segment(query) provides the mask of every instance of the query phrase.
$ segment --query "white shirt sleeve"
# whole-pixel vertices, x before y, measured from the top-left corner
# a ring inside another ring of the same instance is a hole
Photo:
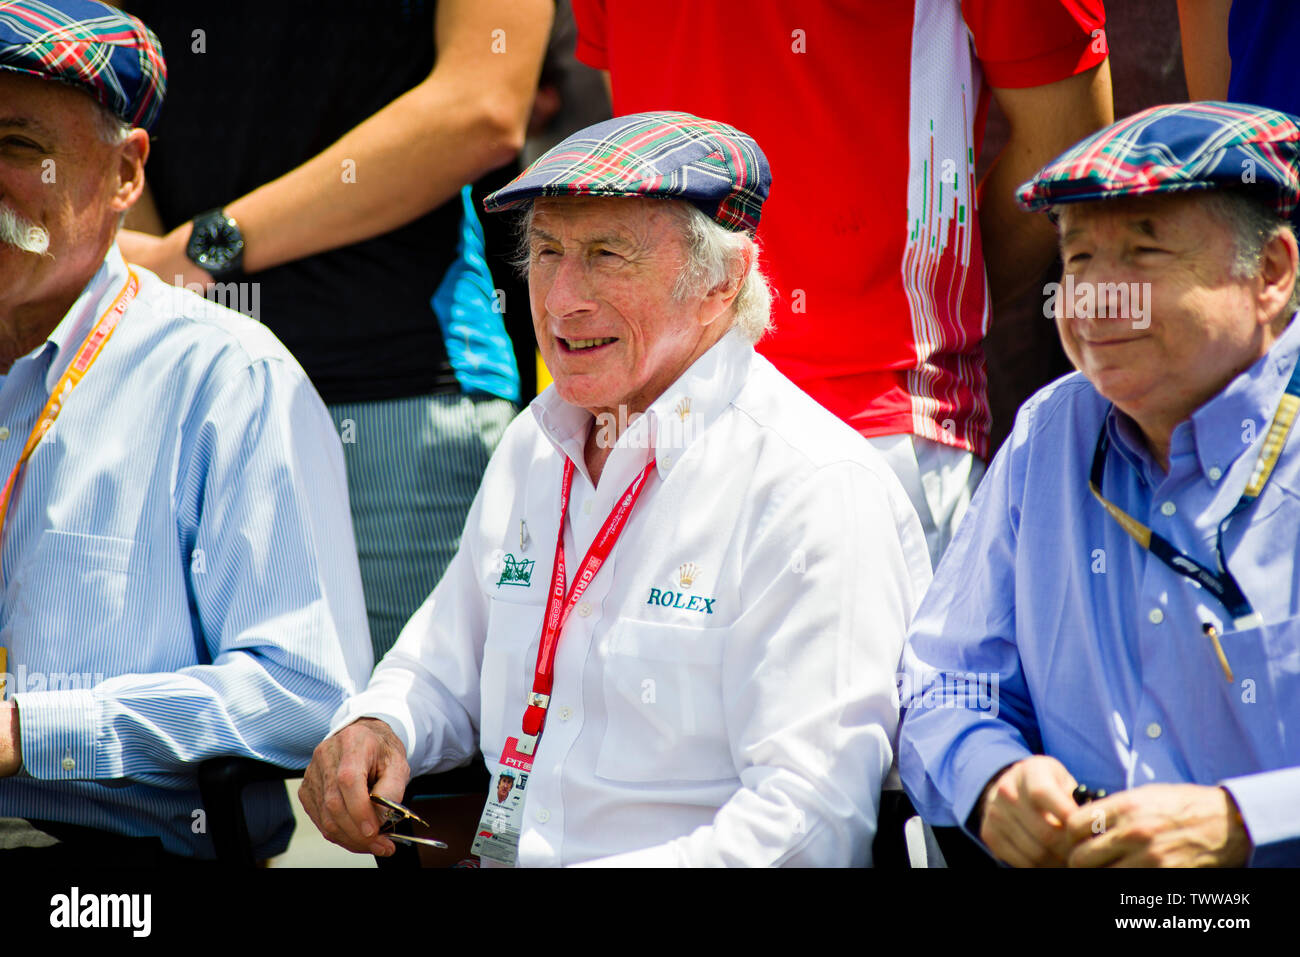
[[[387,722],[404,745],[413,776],[459,766],[479,751],[480,677],[487,618],[486,603],[477,579],[478,560],[474,534],[467,532],[438,585],[404,627],[396,643],[378,664],[365,691],[346,701],[330,722],[330,735],[362,717],[375,717]],[[473,503],[465,526],[468,530],[478,528],[483,496],[481,488]]]

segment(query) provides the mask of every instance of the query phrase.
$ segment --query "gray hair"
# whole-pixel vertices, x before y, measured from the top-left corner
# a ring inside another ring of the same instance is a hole
[[[672,290],[672,296],[680,302],[693,294],[706,292],[725,281],[732,263],[748,249],[750,253],[749,269],[731,306],[733,324],[751,344],[757,342],[772,326],[771,311],[772,291],[759,266],[760,246],[751,234],[726,229],[694,206],[682,201],[668,200],[670,207],[681,221],[687,257]],[[530,238],[534,207],[530,202],[518,222],[516,255],[511,262],[526,280],[530,259]]]
[[[95,102],[94,121],[96,132],[101,141],[110,146],[117,146],[126,140],[131,131],[132,127],[106,108]]]
[[[1252,278],[1260,273],[1264,248],[1275,238],[1285,232],[1295,233],[1291,223],[1280,216],[1261,199],[1233,190],[1208,191],[1203,197],[1203,205],[1220,222],[1232,231],[1234,242],[1234,256],[1229,274],[1238,279]],[[1290,297],[1285,307],[1285,315],[1289,319],[1300,306],[1300,267]]]
[[[756,343],[771,327],[771,289],[758,264],[760,251],[757,241],[747,232],[729,230],[689,203],[677,203],[673,209],[684,219],[687,259],[674,287],[673,294],[678,300],[713,289],[727,279],[732,264],[749,252],[750,265],[731,307],[734,317],[733,324],[749,342]]]
[[[116,147],[123,143],[131,133],[132,127],[98,102],[94,102],[93,121],[98,138],[104,143],[111,147]],[[118,217],[117,226],[119,230],[124,227],[129,211],[123,211]]]

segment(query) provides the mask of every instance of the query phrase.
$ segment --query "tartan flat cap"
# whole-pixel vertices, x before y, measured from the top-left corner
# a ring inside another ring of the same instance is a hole
[[[486,197],[483,204],[487,213],[514,209],[539,197],[591,195],[663,198],[688,201],[724,227],[736,231],[756,229],[771,180],[768,161],[753,138],[731,126],[680,112],[650,112],[617,117],[576,132],[533,162],[526,170],[504,187]]]
[[[1123,119],[1091,135],[1044,167],[1034,178],[1017,189],[1017,200],[1025,210],[1039,211],[1056,204],[1183,191],[1229,188],[1251,191],[1273,207],[1283,219],[1295,213],[1300,194],[1300,118],[1282,112],[1246,104],[1207,101],[1154,107]]]
[[[0,69],[60,81],[80,88],[127,124],[148,129],[157,117],[166,89],[166,66],[158,38],[134,16],[92,0],[0,0]]]

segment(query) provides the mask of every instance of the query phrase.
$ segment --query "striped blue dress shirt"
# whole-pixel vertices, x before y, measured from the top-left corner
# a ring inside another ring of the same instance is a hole
[[[372,662],[339,439],[323,404],[298,364],[265,327],[139,271],[140,294],[24,469],[0,544],[0,642],[9,652],[6,695],[18,704],[23,771],[0,783],[0,816],[62,821],[130,835],[157,835],[173,853],[212,856],[195,775],[198,761],[231,753],[302,768],[325,733],[330,714],[366,681]],[[126,282],[127,268],[116,248],[44,345],[14,363],[0,386],[0,473],[7,476],[48,397],[86,335]],[[249,824],[260,855],[278,853],[293,827],[283,786],[276,783],[249,789]]]
[[[1089,492],[1088,476],[1100,428],[1106,427],[1112,443],[1102,485],[1107,498],[1207,567],[1215,568],[1216,529],[1240,499],[1300,351],[1300,322],[1294,320],[1272,349],[1172,432],[1168,473],[1151,457],[1132,421],[1116,412],[1079,373],[1039,391],[1023,408],[1010,438],[992,464],[915,618],[904,657],[900,769],[905,787],[923,817],[937,825],[964,824],[988,781],[1001,768],[1033,753],[1052,755],[1089,788],[1114,792],[1151,783],[1222,785],[1233,795],[1255,846],[1253,865],[1300,864],[1300,434],[1292,434],[1261,497],[1228,524],[1223,541],[1227,565],[1264,625],[1237,631],[1224,608],[1200,585],[1173,571],[1131,539]],[[1228,681],[1202,624],[1218,628],[1234,680]]]

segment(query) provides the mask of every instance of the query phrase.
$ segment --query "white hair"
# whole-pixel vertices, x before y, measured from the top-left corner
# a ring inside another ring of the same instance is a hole
[[[7,244],[27,253],[43,256],[48,253],[50,239],[48,231],[38,223],[28,220],[6,204],[0,201],[0,243]]]
[[[94,100],[93,121],[98,138],[108,146],[113,147],[121,145],[129,136],[133,128],[114,113]],[[123,228],[129,211],[123,211],[118,217],[117,226],[119,230]]]
[[[1236,191],[1226,190],[1208,191],[1203,197],[1203,205],[1220,222],[1232,231],[1234,243],[1234,257],[1229,272],[1234,278],[1243,279],[1252,278],[1261,272],[1264,248],[1275,238],[1285,232],[1296,234],[1290,222],[1280,216],[1262,200]],[[1298,267],[1296,280],[1285,308],[1286,318],[1290,318],[1300,306],[1300,267]]]
[[[759,266],[760,246],[749,232],[728,230],[696,207],[684,201],[664,200],[680,220],[687,257],[673,287],[672,296],[679,301],[706,292],[725,282],[736,260],[749,252],[749,267],[731,307],[734,325],[752,344],[772,328],[771,309],[772,291]],[[534,207],[530,202],[518,222],[518,249],[512,263],[525,279],[530,261],[530,241]]]
[[[756,343],[771,327],[771,289],[758,264],[760,251],[757,241],[748,232],[728,230],[691,204],[678,202],[673,208],[684,220],[684,237],[687,248],[687,259],[674,287],[673,296],[679,300],[711,290],[726,281],[734,265],[748,254],[749,266],[731,306],[734,326],[752,343]]]
[[[117,146],[126,140],[132,130],[131,126],[123,121],[115,114],[95,101],[94,120],[96,132],[101,141],[110,146]]]

